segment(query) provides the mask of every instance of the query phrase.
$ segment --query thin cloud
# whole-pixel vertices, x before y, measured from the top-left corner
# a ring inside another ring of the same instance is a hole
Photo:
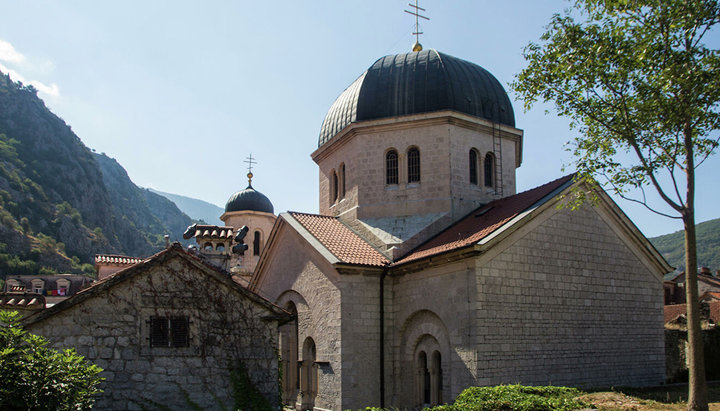
[[[59,97],[60,93],[59,88],[55,83],[48,85],[39,81],[35,80],[27,80],[26,78],[16,71],[7,67],[0,63],[0,71],[9,75],[12,80],[21,82],[26,85],[31,85],[37,89],[39,93],[54,97]]]
[[[5,61],[9,63],[22,63],[25,59],[24,55],[16,51],[12,44],[4,40],[0,39],[0,60]]]

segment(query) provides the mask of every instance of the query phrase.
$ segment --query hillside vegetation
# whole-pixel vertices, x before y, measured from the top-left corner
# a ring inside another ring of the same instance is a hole
[[[134,185],[120,165],[106,156],[95,154],[83,144],[64,121],[49,111],[33,87],[12,82],[8,76],[0,73],[0,278],[10,274],[30,274],[60,272],[92,272],[93,256],[98,253],[114,253],[138,256],[147,256],[162,249],[165,233],[176,239],[192,221],[169,200]]]
[[[720,218],[696,224],[697,250],[697,257],[698,265],[708,267],[714,271],[720,269]],[[685,267],[684,236],[684,231],[678,231],[673,233],[651,238],[650,241],[672,266],[676,267],[678,271],[683,271]]]

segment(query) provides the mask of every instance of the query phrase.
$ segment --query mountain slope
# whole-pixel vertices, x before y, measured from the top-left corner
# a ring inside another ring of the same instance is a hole
[[[697,252],[697,257],[698,265],[708,267],[714,270],[720,269],[720,218],[696,224]],[[684,231],[677,231],[677,232],[656,237],[649,239],[658,250],[672,266],[677,267],[679,272],[685,269]]]
[[[180,195],[163,192],[152,189],[148,189],[149,191],[160,195],[170,200],[175,203],[179,209],[192,218],[196,220],[202,220],[208,224],[225,225],[219,218],[224,212],[224,209],[214,204],[201,200]]]
[[[103,157],[94,155],[61,119],[49,111],[32,87],[12,82],[8,76],[0,73],[0,277],[9,274],[36,274],[40,272],[69,272],[92,271],[93,256],[97,253],[118,253],[142,256],[148,255],[162,248],[164,233],[176,238],[191,221],[170,202],[136,187],[117,163],[100,165]]]

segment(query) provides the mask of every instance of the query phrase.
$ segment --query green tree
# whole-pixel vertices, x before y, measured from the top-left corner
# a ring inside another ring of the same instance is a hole
[[[695,218],[695,170],[718,146],[717,131],[720,125],[720,55],[706,43],[720,16],[718,0],[577,0],[574,8],[553,17],[541,39],[541,44],[530,43],[523,52],[529,65],[518,75],[512,85],[528,110],[536,101],[553,102],[558,113],[571,119],[571,126],[579,128],[580,134],[569,145],[575,156],[577,179],[592,183],[596,181],[623,197],[641,203],[651,210],[671,218],[683,219],[686,257],[690,385],[688,409],[708,410],[698,305]],[[644,189],[656,191],[672,211],[664,213],[646,201]],[[577,193],[581,202],[588,193]],[[642,198],[632,198],[634,191]]]
[[[73,349],[58,351],[46,347],[48,342],[42,337],[34,335],[24,330],[20,323],[20,314],[14,311],[0,311],[0,395],[0,409],[7,410],[79,410],[90,409],[94,402],[93,394],[100,393],[98,386],[102,379],[99,375],[102,369],[85,361],[84,357],[77,355]]]

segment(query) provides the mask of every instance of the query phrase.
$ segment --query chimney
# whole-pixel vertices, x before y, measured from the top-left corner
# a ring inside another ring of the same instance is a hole
[[[703,274],[708,275],[712,275],[710,268],[706,267],[701,267],[700,269],[700,273]]]
[[[170,236],[166,234],[165,236],[164,234],[165,244],[166,249],[170,247],[170,242],[169,240]]]

